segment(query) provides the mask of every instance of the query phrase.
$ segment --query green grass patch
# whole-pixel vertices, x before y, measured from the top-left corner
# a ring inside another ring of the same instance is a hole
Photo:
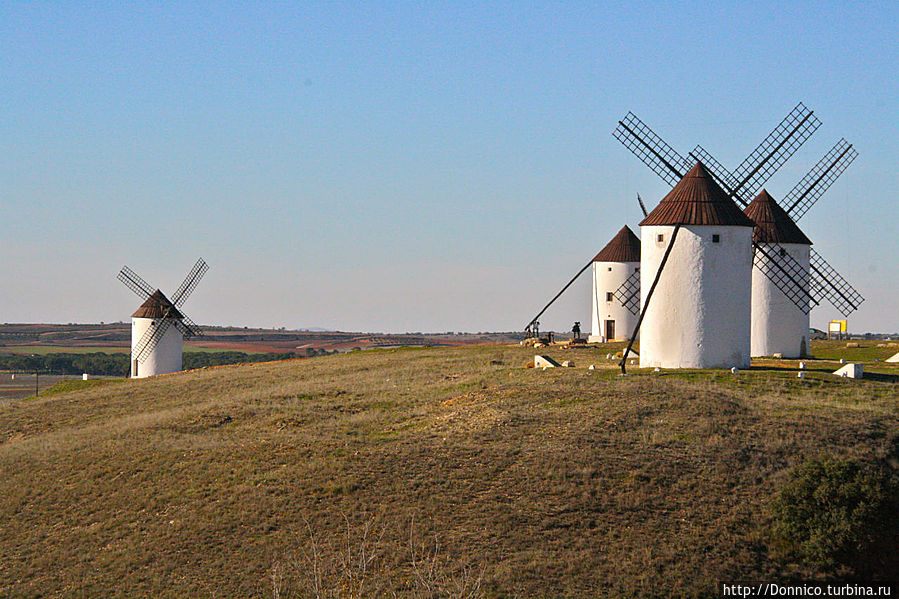
[[[91,379],[85,380],[81,379],[77,379],[61,381],[47,388],[40,391],[38,397],[47,397],[64,393],[95,388],[111,384],[123,382],[128,379],[112,378],[105,379]]]

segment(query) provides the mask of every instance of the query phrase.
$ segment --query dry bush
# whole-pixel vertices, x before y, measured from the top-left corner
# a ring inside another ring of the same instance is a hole
[[[437,533],[427,537],[417,534],[413,518],[409,525],[408,545],[396,547],[385,539],[388,526],[382,516],[371,516],[355,527],[344,514],[344,529],[341,534],[325,537],[317,533],[307,519],[305,540],[298,534],[299,550],[289,559],[274,561],[269,574],[272,597],[276,599],[354,599],[371,598],[448,599],[476,599],[484,596],[482,585],[484,567],[477,568],[453,559],[442,551]]]

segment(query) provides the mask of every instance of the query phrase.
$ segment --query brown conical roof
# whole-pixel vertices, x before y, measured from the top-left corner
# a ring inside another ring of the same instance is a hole
[[[179,311],[174,306],[164,295],[161,291],[157,289],[131,316],[134,318],[143,318],[158,319],[167,316],[173,319],[182,319],[183,317]]]
[[[729,196],[719,186],[701,163],[697,163],[684,177],[639,224],[643,226],[652,225],[713,225],[736,226],[754,226],[752,220],[744,214]]]
[[[790,243],[811,245],[812,243],[791,218],[784,209],[780,207],[764,188],[743,212],[757,224],[753,232],[753,241],[761,243]]]
[[[594,257],[593,262],[640,262],[640,254],[641,244],[639,239],[626,224],[599,253]]]

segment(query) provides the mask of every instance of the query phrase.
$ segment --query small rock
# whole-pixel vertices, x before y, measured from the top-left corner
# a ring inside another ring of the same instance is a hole
[[[659,372],[661,371],[660,367],[655,367],[654,370],[654,372]]]
[[[592,363],[590,366],[589,364],[588,370],[594,370],[595,368],[595,367]]]
[[[611,359],[611,354],[607,354],[606,357],[607,361],[609,359]]]
[[[566,367],[574,367],[575,365],[573,361],[570,360],[566,360],[561,363],[561,366]]]
[[[846,360],[841,358],[839,362],[841,364],[846,364]]]
[[[806,363],[804,362],[799,362],[799,369],[801,369],[801,370],[806,368]]]
[[[805,372],[798,372],[797,374],[797,378],[802,379],[806,378],[805,377]]]
[[[778,353],[773,353],[772,357],[776,359],[781,359],[783,358],[783,354],[780,352],[776,352]]]
[[[850,342],[846,343],[846,345],[847,348],[857,348],[859,347],[859,343],[855,342]]]
[[[732,374],[736,374],[739,373],[739,369],[736,367],[732,367],[730,370]]]

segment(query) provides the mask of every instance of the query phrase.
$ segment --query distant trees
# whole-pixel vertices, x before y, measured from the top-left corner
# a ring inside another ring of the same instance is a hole
[[[63,353],[53,353],[45,355],[33,355],[29,356],[15,355],[0,356],[0,369],[4,370],[25,371],[29,372],[38,371],[57,374],[76,374],[87,373],[110,376],[127,376],[129,372],[129,354],[117,353],[94,352],[81,354]]]
[[[0,355],[0,370],[31,372],[37,371],[56,374],[78,374],[85,373],[109,376],[128,376],[130,371],[129,353],[115,353],[95,352],[78,354],[72,353],[52,353],[44,355]],[[210,352],[184,352],[182,360],[183,369],[187,370],[205,367],[241,363],[273,361],[332,354],[326,349],[307,348],[301,352],[271,353],[248,353],[236,351]]]

